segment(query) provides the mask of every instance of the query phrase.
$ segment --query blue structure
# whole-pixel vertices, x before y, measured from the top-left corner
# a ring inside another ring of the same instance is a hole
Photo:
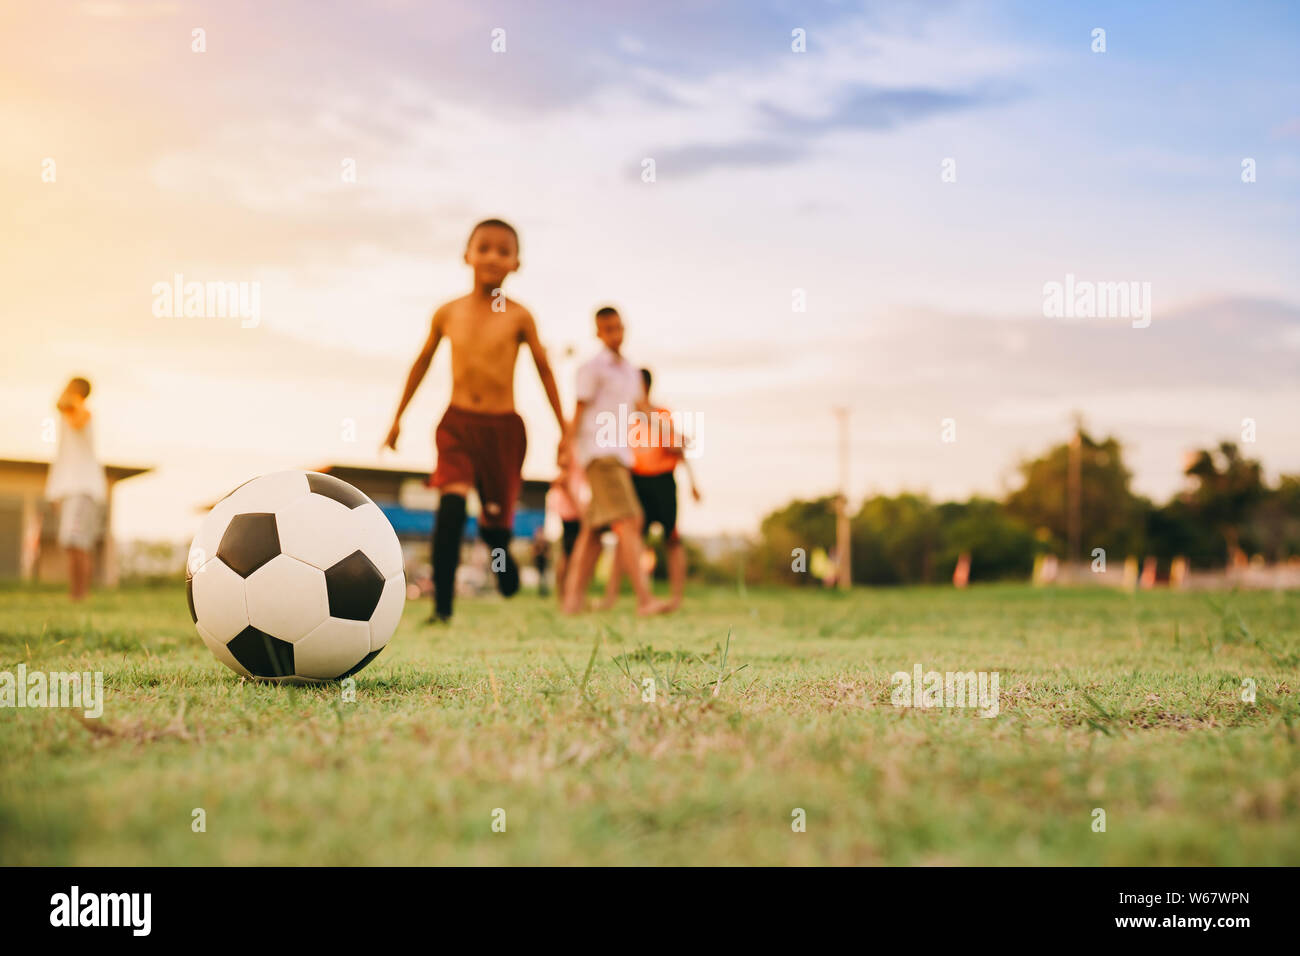
[[[436,512],[428,509],[409,509],[397,504],[376,502],[400,537],[412,537],[431,538]],[[544,524],[545,516],[544,510],[516,508],[511,532],[515,538],[531,539],[538,528]],[[468,517],[465,525],[464,536],[467,541],[478,537],[478,524],[475,517]]]

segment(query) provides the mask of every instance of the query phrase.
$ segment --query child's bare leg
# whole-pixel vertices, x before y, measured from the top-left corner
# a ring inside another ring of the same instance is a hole
[[[600,606],[602,610],[611,609],[616,604],[620,589],[622,575],[624,570],[617,545],[611,557],[611,567],[604,598]]]
[[[79,563],[77,557],[77,550],[72,548],[66,548],[68,574],[69,596],[71,600],[75,601],[79,600]]]
[[[569,558],[561,552],[556,562],[556,593],[558,603],[563,607],[565,603],[566,595],[567,591],[566,587],[569,562]]]
[[[577,539],[569,564],[566,580],[566,591],[563,609],[565,614],[575,614],[582,610],[583,598],[598,556],[599,542],[590,527],[584,522]]]
[[[584,609],[588,606],[587,597],[587,592],[590,584],[594,578],[594,572],[603,551],[602,538],[602,530],[592,530],[591,544],[580,570],[582,575],[582,585],[579,597],[581,605]]]
[[[616,558],[627,571],[637,598],[637,614],[644,615],[660,613],[667,610],[667,606],[653,598],[641,566],[642,542],[637,521],[633,519],[624,519],[614,523],[614,529],[618,538]]]
[[[680,539],[671,539],[666,543],[668,576],[670,583],[670,599],[668,603],[668,609],[673,610],[679,608],[683,600],[686,574],[686,557],[684,547]]]
[[[90,567],[90,556],[88,552],[82,549],[68,548],[70,595],[73,601],[80,601],[87,596],[89,587]]]

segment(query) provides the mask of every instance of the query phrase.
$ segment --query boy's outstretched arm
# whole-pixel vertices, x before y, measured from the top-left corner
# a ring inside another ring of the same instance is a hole
[[[433,315],[429,336],[413,364],[410,371],[391,427],[381,448],[389,448],[396,451],[396,444],[400,429],[400,420],[403,413],[428,370],[437,347],[443,335],[443,322],[445,318],[443,308],[439,308]]]
[[[567,467],[567,454],[572,454],[572,449],[587,403],[579,399],[576,403],[572,422],[565,422],[561,442],[561,452],[564,459],[560,464]]]
[[[688,459],[683,456],[680,460],[684,466],[690,481],[692,497],[698,503],[701,499],[701,495],[698,488],[694,474]]]
[[[533,317],[525,310],[522,322],[521,334],[533,357],[540,379],[561,431],[561,444],[563,444],[568,424],[564,417],[557,386],[544,348],[540,342]]]

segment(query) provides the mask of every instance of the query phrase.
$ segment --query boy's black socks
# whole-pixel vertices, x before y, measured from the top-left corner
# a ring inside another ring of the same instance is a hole
[[[445,494],[440,497],[433,535],[432,551],[435,615],[442,618],[450,618],[452,611],[456,572],[458,566],[466,516],[466,500],[463,495]]]
[[[510,553],[509,548],[511,532],[507,529],[480,527],[480,535],[490,550],[490,566],[494,573],[499,592],[504,596],[509,597],[515,594],[519,588],[519,574],[517,565]],[[499,559],[498,550],[504,555],[504,570],[497,570],[503,564]]]

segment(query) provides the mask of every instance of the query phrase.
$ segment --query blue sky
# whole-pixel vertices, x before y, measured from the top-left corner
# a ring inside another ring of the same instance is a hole
[[[854,409],[853,496],[912,488],[941,496],[999,492],[1015,459],[1064,435],[1072,409],[1129,444],[1138,490],[1163,498],[1178,486],[1182,450],[1236,435],[1245,416],[1259,421],[1257,454],[1271,470],[1300,470],[1300,230],[1300,15],[1293,4],[753,3],[387,4],[102,2],[9,7],[0,13],[0,113],[11,142],[0,158],[0,201],[16,215],[4,252],[13,293],[0,393],[12,413],[0,429],[0,454],[48,455],[38,436],[58,381],[77,370],[96,380],[105,457],[159,466],[121,491],[120,532],[183,537],[197,505],[256,472],[336,461],[430,466],[429,432],[450,391],[444,354],[408,414],[401,454],[381,459],[375,452],[432,309],[467,286],[460,254],[469,224],[491,214],[515,221],[523,236],[523,268],[507,290],[531,308],[571,395],[572,362],[592,349],[591,310],[609,300],[625,311],[629,355],[654,367],[661,399],[708,420],[708,447],[696,464],[707,501],[684,516],[690,531],[743,530],[790,497],[827,492],[836,475],[833,405]],[[190,279],[261,282],[264,320],[255,330],[221,319],[156,319],[149,311],[151,285],[178,272]],[[1044,319],[1041,288],[1069,273],[1086,280],[1151,282],[1153,325]],[[521,362],[516,397],[530,429],[529,476],[549,477],[555,429],[530,365]],[[938,444],[942,417],[958,419],[958,443]],[[59,160],[57,185],[38,178],[45,157]],[[807,53],[790,52],[791,29],[807,30]],[[206,29],[207,52],[190,51],[192,28]],[[356,160],[357,183],[340,182],[342,159]],[[506,53],[490,52],[493,28],[506,29]],[[1090,51],[1093,28],[1106,29],[1107,52]],[[1245,157],[1257,162],[1257,183],[1240,181]],[[341,440],[340,420],[356,422],[357,441]],[[656,160],[656,182],[640,181],[644,159]],[[943,160],[956,162],[957,182],[940,181]],[[807,312],[792,312],[792,290],[804,290]]]

